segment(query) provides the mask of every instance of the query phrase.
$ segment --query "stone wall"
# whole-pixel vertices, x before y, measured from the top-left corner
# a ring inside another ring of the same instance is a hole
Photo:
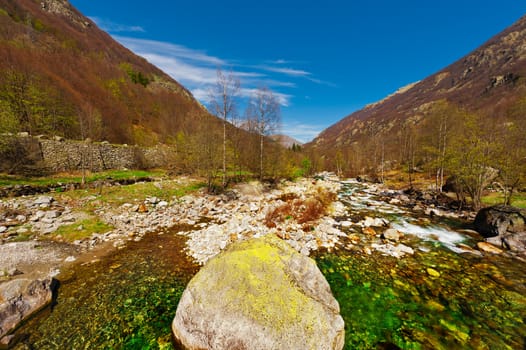
[[[31,164],[38,164],[38,167],[49,172],[56,172],[80,170],[84,168],[93,171],[101,171],[111,169],[131,168],[129,169],[163,167],[168,165],[172,150],[169,146],[161,145],[153,147],[143,147],[93,142],[67,140],[43,139],[19,136],[15,138],[17,147],[22,149],[17,153],[28,159],[23,160],[19,159],[20,165]],[[8,169],[0,169],[0,171],[8,171]]]

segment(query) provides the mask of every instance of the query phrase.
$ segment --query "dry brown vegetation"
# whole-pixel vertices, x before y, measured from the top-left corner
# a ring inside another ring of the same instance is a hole
[[[318,187],[314,193],[308,195],[306,199],[301,199],[296,195],[291,193],[282,195],[280,199],[286,202],[285,203],[268,212],[265,218],[265,225],[270,228],[276,227],[277,225],[286,221],[287,220],[293,220],[302,226],[304,231],[311,231],[313,222],[314,222],[326,214],[331,203],[336,200],[336,194],[320,187]]]
[[[213,117],[205,112],[187,90],[160,70],[122,46],[73,8],[64,14],[50,12],[43,9],[40,1],[22,0],[18,1],[0,0],[0,87],[1,127],[9,126],[9,130],[0,131],[27,131],[34,135],[42,134],[63,136],[69,138],[90,138],[94,140],[107,140],[111,142],[150,145],[159,142],[168,142],[179,132],[185,134],[195,130],[197,116]]]

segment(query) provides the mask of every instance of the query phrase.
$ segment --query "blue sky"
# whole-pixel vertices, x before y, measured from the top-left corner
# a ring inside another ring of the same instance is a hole
[[[120,42],[169,74],[193,92],[195,97],[206,104],[207,91],[214,82],[217,68],[233,71],[241,79],[242,96],[249,97],[256,88],[265,86],[274,91],[281,101],[283,132],[304,142],[311,140],[317,133],[365,105],[381,99],[399,88],[436,72],[470,52],[526,14],[526,0],[444,0],[440,1],[338,0],[313,1],[285,0],[245,1],[239,0],[177,0],[173,1],[101,0],[69,0],[72,4]]]

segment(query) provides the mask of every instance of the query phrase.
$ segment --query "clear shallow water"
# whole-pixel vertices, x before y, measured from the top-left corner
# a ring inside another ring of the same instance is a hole
[[[173,349],[171,334],[171,323],[175,314],[177,304],[188,281],[198,271],[198,266],[188,259],[183,251],[185,244],[184,238],[176,234],[174,230],[163,235],[149,234],[142,241],[130,243],[125,249],[111,253],[100,261],[64,271],[59,277],[61,283],[56,304],[48,315],[27,325],[22,331],[27,337],[16,349]]]
[[[480,256],[469,253],[457,244],[475,245],[474,239],[452,228],[461,227],[463,223],[440,219],[425,220],[401,208],[396,207],[389,211],[390,204],[383,203],[359,184],[350,183],[341,195],[352,216],[388,217],[392,227],[404,233],[403,243],[414,248],[415,253],[399,259],[378,252],[366,253],[363,249],[379,238],[360,235],[361,240],[354,249],[342,249],[334,253],[322,253],[317,255],[317,262],[330,284],[336,298],[339,302],[346,325],[346,349],[400,348],[405,349],[524,349],[526,337],[526,263],[504,256]],[[352,232],[359,232],[359,228],[351,228]]]
[[[350,183],[341,196],[345,200],[352,216],[386,217],[406,235],[402,242],[414,248],[416,254],[397,259],[374,251],[369,255],[362,250],[377,238],[365,237],[352,249],[343,248],[336,251],[317,254],[316,259],[339,302],[346,325],[346,349],[391,349],[396,347],[409,349],[524,349],[526,333],[526,265],[522,262],[499,256],[482,257],[467,253],[459,254],[453,249],[460,242],[470,245],[475,244],[471,238],[451,228],[462,224],[441,219],[423,220],[401,208],[382,201],[369,192],[363,192],[359,185]],[[76,267],[59,276],[62,282],[56,304],[52,312],[29,324],[22,331],[28,336],[16,349],[172,349],[170,326],[180,297],[186,284],[199,268],[184,253],[184,238],[176,234],[175,230],[162,235],[152,234],[122,250],[113,253],[95,263]],[[360,229],[351,227],[355,235]]]

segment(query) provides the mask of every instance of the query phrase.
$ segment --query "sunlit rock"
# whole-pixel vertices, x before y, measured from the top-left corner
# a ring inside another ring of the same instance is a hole
[[[53,292],[56,287],[56,280],[50,278],[43,280],[37,280],[33,281],[24,279],[13,280],[0,285],[0,339],[7,335],[17,328],[21,323],[40,310],[51,303],[53,296]]]
[[[299,254],[286,243],[273,235],[267,235],[262,238],[249,240],[233,244],[224,252],[209,261],[189,283],[179,303],[172,327],[176,340],[187,349],[342,349],[344,344],[344,323],[339,313],[339,305],[332,295],[330,287],[313,260]]]

